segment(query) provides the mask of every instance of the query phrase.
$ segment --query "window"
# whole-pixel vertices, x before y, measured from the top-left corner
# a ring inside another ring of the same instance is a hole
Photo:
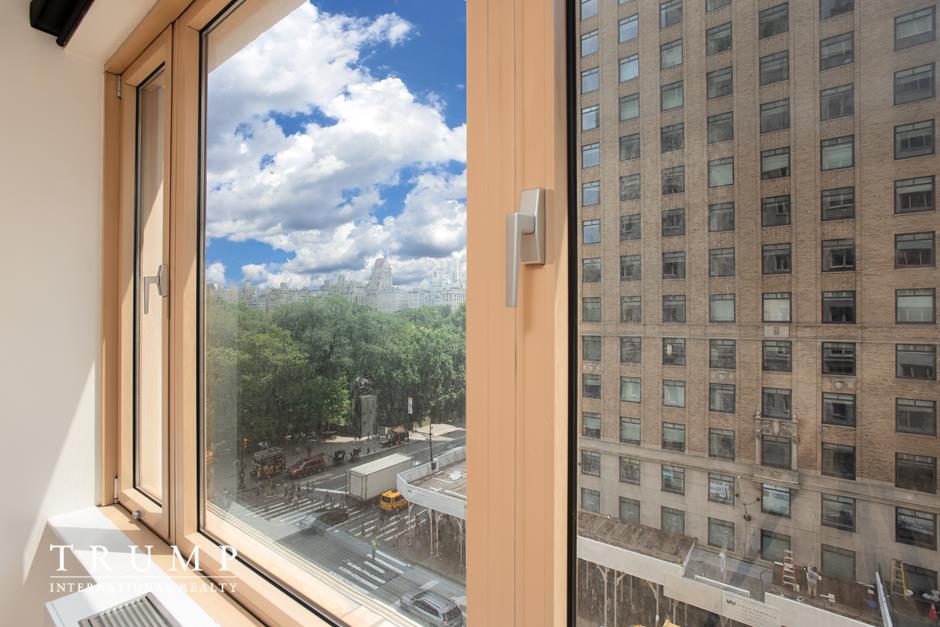
[[[581,488],[581,506],[584,511],[595,513],[599,513],[600,509],[600,492],[596,490],[585,488]]]
[[[662,531],[668,534],[684,535],[685,531],[685,512],[667,507],[661,507],[661,527]]]
[[[780,34],[788,31],[788,5],[786,2],[769,8],[759,12],[759,38],[765,38]]]
[[[662,195],[668,195],[685,192],[685,171],[684,166],[677,166],[668,168],[662,170]]]
[[[599,89],[599,68],[593,68],[588,70],[582,71],[581,76],[581,94],[587,94],[593,92]]]
[[[896,349],[896,378],[909,379],[936,380],[936,345],[916,344],[897,344]]]
[[[820,69],[824,70],[852,63],[854,56],[853,33],[849,32],[825,39],[820,42]]]
[[[713,547],[725,549],[729,551],[733,551],[735,546],[734,541],[734,523],[709,517],[708,522],[708,544]]]
[[[581,56],[584,57],[597,53],[599,40],[598,35],[598,31],[594,30],[581,36]]]
[[[772,84],[778,82],[789,80],[789,64],[788,49],[780,52],[764,56],[760,58],[760,66],[759,70],[761,86]]]
[[[825,443],[822,444],[822,474],[850,480],[855,480],[855,446]]]
[[[936,259],[935,233],[931,232],[895,234],[895,268],[935,267]]]
[[[936,550],[937,546],[937,518],[935,514],[900,507],[896,507],[896,542]]]
[[[619,82],[625,82],[637,78],[639,73],[639,64],[638,55],[634,54],[632,56],[620,59],[619,64]]]
[[[635,336],[624,336],[620,338],[620,359],[621,363],[641,363],[642,357],[642,338]]]
[[[821,494],[821,524],[827,526],[854,532],[856,523],[856,502],[854,498],[835,495]]]
[[[935,207],[935,180],[934,176],[895,180],[895,213],[911,213],[925,211],[933,211]]]
[[[791,390],[787,389],[765,387],[762,390],[762,406],[761,413],[763,417],[787,420],[791,420]]]
[[[663,322],[684,323],[686,320],[686,297],[683,295],[665,295],[663,299],[662,314]]]
[[[791,492],[789,488],[768,484],[762,484],[761,489],[761,512],[778,516],[787,517],[791,517]]]
[[[713,11],[722,8],[731,4],[731,0],[705,0],[706,8],[706,12]]]
[[[856,426],[856,398],[854,394],[823,393],[822,398],[822,420],[824,424],[852,427]]]
[[[662,216],[662,236],[667,237],[680,236],[685,234],[685,212],[684,208],[676,208],[663,211]]]
[[[728,112],[707,117],[707,122],[708,144],[717,143],[733,139],[733,112]]]
[[[792,368],[792,346],[790,340],[764,340],[762,344],[762,370],[769,372],[791,372]]]
[[[666,422],[662,426],[662,448],[682,452],[685,450],[685,426],[681,424],[671,423]]]
[[[663,405],[671,407],[685,407],[685,381],[669,380],[663,380]]]
[[[736,341],[732,339],[709,339],[709,367],[719,369],[730,369],[732,370],[736,368]]]
[[[635,133],[630,135],[621,136],[619,145],[621,161],[635,160],[640,158],[640,133]]]
[[[706,55],[712,55],[729,50],[732,46],[732,24],[729,22],[706,30]]]
[[[581,0],[581,19],[584,20],[588,18],[596,16],[598,11],[598,0]]]
[[[935,64],[929,64],[898,71],[894,75],[894,105],[903,104],[933,97],[935,88]]]
[[[855,324],[856,320],[856,314],[855,291],[839,291],[837,292],[823,292],[822,297],[822,322],[825,324]]]
[[[600,336],[582,336],[582,349],[583,359],[587,361],[600,361],[601,359],[602,344]]]
[[[711,294],[709,304],[709,321],[717,323],[726,322],[735,322],[735,294]]]
[[[821,547],[821,573],[826,576],[832,577],[854,583],[856,579],[855,551],[844,549],[823,544]]]
[[[856,371],[856,345],[853,343],[835,342],[822,342],[822,370],[823,374],[855,376]]]
[[[620,177],[620,201],[637,200],[640,198],[640,174],[638,173]]]
[[[709,276],[714,277],[734,276],[735,272],[735,252],[734,248],[721,248],[719,249],[713,249],[709,251]]]
[[[640,502],[636,500],[623,497],[619,497],[619,513],[620,521],[627,524],[640,525]]]
[[[934,494],[937,490],[937,457],[900,453],[896,453],[896,487]]]
[[[709,473],[708,476],[709,485],[708,490],[708,501],[731,505],[734,505],[735,487],[735,477],[716,473]]]
[[[708,166],[709,187],[718,187],[732,185],[734,182],[734,161],[732,157],[709,161]]]
[[[673,252],[663,253],[663,279],[683,279],[686,275],[686,263],[684,251],[677,251]]]
[[[686,363],[686,340],[683,338],[670,338],[664,337],[662,341],[662,365],[684,366]]]
[[[936,401],[896,398],[896,432],[933,436],[936,436]]]
[[[685,469],[680,467],[663,464],[661,470],[661,487],[662,491],[683,494],[685,493]]]
[[[620,241],[635,240],[639,240],[641,236],[641,215],[639,214],[620,215]]]
[[[620,319],[622,323],[638,323],[642,322],[642,309],[640,296],[625,296],[621,298],[621,314]]]
[[[601,321],[601,301],[600,297],[583,297],[582,302],[582,317],[584,322],[597,322]]]
[[[763,274],[785,274],[791,272],[791,247],[789,243],[783,243],[781,244],[766,244],[762,246],[762,270]]]
[[[626,402],[641,402],[641,382],[639,378],[631,377],[621,377],[620,384],[620,400]]]
[[[600,258],[584,258],[582,264],[582,282],[587,283],[600,282],[601,278],[601,262]]]
[[[853,11],[854,7],[854,0],[820,0],[820,20],[824,20]]]
[[[895,159],[902,159],[934,154],[934,121],[931,120],[895,126]]]
[[[820,91],[820,117],[823,121],[836,118],[854,115],[854,83],[825,89]]]
[[[841,239],[839,240],[824,240],[822,243],[822,271],[826,272],[835,271],[850,271],[855,269],[855,251],[854,240],[848,239]]]
[[[594,451],[582,450],[581,453],[581,471],[583,474],[600,477],[601,464],[600,459],[600,454]]]
[[[823,221],[847,219],[855,218],[855,191],[854,187],[839,188],[824,190],[821,193],[821,202],[822,214],[821,218]]]
[[[582,168],[587,168],[599,165],[600,161],[600,143],[595,143],[582,146]]]
[[[911,47],[924,42],[935,41],[935,7],[931,6],[909,13],[897,16],[894,21],[895,50]]]
[[[620,417],[620,442],[632,444],[640,444],[641,440],[641,431],[640,420],[636,418]],[[639,461],[636,464],[636,471],[637,483],[639,479]]]
[[[681,81],[661,86],[661,110],[665,111],[683,106],[683,85]]]
[[[582,239],[584,244],[600,243],[600,220],[595,219],[593,220],[586,220],[582,222]]]
[[[854,136],[845,136],[821,141],[821,169],[824,171],[852,167],[854,166]]]
[[[594,374],[589,374],[585,373],[583,376],[583,390],[582,394],[584,398],[601,399],[601,379],[600,375]]]
[[[601,432],[601,418],[599,413],[589,412],[583,412],[582,417],[582,436],[590,438],[600,438]]]
[[[711,99],[730,95],[733,91],[733,70],[731,66],[711,72],[707,73],[706,79],[707,85],[707,98]]]
[[[636,119],[639,115],[639,94],[631,94],[620,98],[619,103],[619,121],[625,121]]]
[[[790,176],[790,152],[789,147],[767,150],[761,152],[761,178],[765,180],[786,177]]]
[[[792,468],[791,459],[791,442],[790,438],[777,436],[763,435],[761,438],[761,466],[780,468],[788,470]]]
[[[760,111],[760,115],[761,133],[773,132],[781,130],[788,129],[790,125],[790,113],[789,98],[761,104]]]
[[[681,39],[666,43],[661,45],[661,69],[667,69],[681,65],[683,61],[683,47],[682,40]]]
[[[731,413],[735,413],[735,385],[711,383],[709,387],[709,410],[714,412]]]
[[[709,428],[709,456],[717,458],[735,460],[735,433],[731,430],[715,428]]]
[[[669,0],[660,4],[660,23],[662,29],[682,22],[682,0]]]
[[[626,255],[620,257],[620,281],[633,281],[641,279],[641,255]]]
[[[665,153],[683,149],[684,143],[684,123],[661,127],[661,152]]]
[[[789,323],[791,319],[791,293],[765,293],[762,295],[763,301],[763,322],[785,322]]]
[[[618,42],[623,43],[637,38],[638,34],[638,15],[634,14],[619,21]]]
[[[790,536],[761,529],[761,557],[765,560],[773,562],[782,562],[784,558],[784,552],[791,550],[791,545]]]
[[[920,567],[905,563],[903,567],[905,572],[908,589],[913,591],[915,597],[922,598],[923,593],[931,593],[938,588],[938,575],[936,571]]]
[[[733,202],[710,204],[708,217],[709,223],[709,232],[716,232],[733,231],[735,227],[735,207]]]
[[[936,322],[935,309],[935,289],[904,289],[896,290],[896,322],[900,324],[932,324]]]
[[[594,129],[598,127],[599,119],[599,107],[595,105],[593,106],[586,107],[581,110],[581,130],[585,131]]]
[[[600,201],[600,181],[593,181],[591,182],[583,183],[582,188],[582,206],[589,206],[598,205]]]
[[[761,203],[762,215],[762,226],[765,227],[787,225],[791,223],[791,199],[790,195],[783,195],[763,198]]]

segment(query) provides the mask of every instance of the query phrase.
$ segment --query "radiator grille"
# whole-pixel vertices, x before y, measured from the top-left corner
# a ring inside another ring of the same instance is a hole
[[[181,627],[179,623],[169,616],[166,610],[152,594],[149,593],[85,618],[79,621],[79,627]]]

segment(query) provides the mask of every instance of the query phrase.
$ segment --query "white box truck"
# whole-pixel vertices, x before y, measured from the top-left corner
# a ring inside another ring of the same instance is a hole
[[[384,492],[397,488],[397,475],[413,466],[413,459],[405,455],[394,453],[350,469],[347,473],[347,493],[350,497],[363,502],[376,498]]]

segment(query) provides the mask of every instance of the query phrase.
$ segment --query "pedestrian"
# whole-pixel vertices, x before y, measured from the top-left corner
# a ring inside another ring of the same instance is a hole
[[[808,593],[811,598],[815,598],[817,595],[817,591],[818,583],[822,578],[815,566],[811,566],[807,572],[806,576],[808,589]]]
[[[375,560],[376,558],[377,541],[374,535],[371,541],[371,545],[372,559]]]
[[[936,605],[932,602],[928,614],[928,619],[931,624],[938,624],[938,614]]]

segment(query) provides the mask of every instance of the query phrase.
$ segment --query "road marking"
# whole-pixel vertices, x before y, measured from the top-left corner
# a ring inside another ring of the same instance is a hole
[[[360,577],[348,569],[340,565],[339,570],[343,572],[348,576],[356,580],[369,587],[370,590],[376,590],[378,586],[375,584]]]
[[[382,551],[377,551],[378,555],[382,556],[389,560],[394,562],[405,568],[410,567],[411,565],[395,558]]]
[[[381,564],[389,569],[395,571],[400,575],[404,575],[404,571],[383,560],[376,557],[375,560],[377,563]]]
[[[350,567],[361,573],[372,580],[378,583],[378,585],[383,585],[385,582],[385,580],[361,568],[350,561],[347,561],[346,564]]]
[[[373,563],[367,559],[364,561],[364,565],[374,570],[380,574],[385,576],[386,571]]]
[[[439,583],[440,583],[440,580],[436,579],[434,579],[427,582],[421,586],[419,587],[423,590],[429,590],[431,589]]]

